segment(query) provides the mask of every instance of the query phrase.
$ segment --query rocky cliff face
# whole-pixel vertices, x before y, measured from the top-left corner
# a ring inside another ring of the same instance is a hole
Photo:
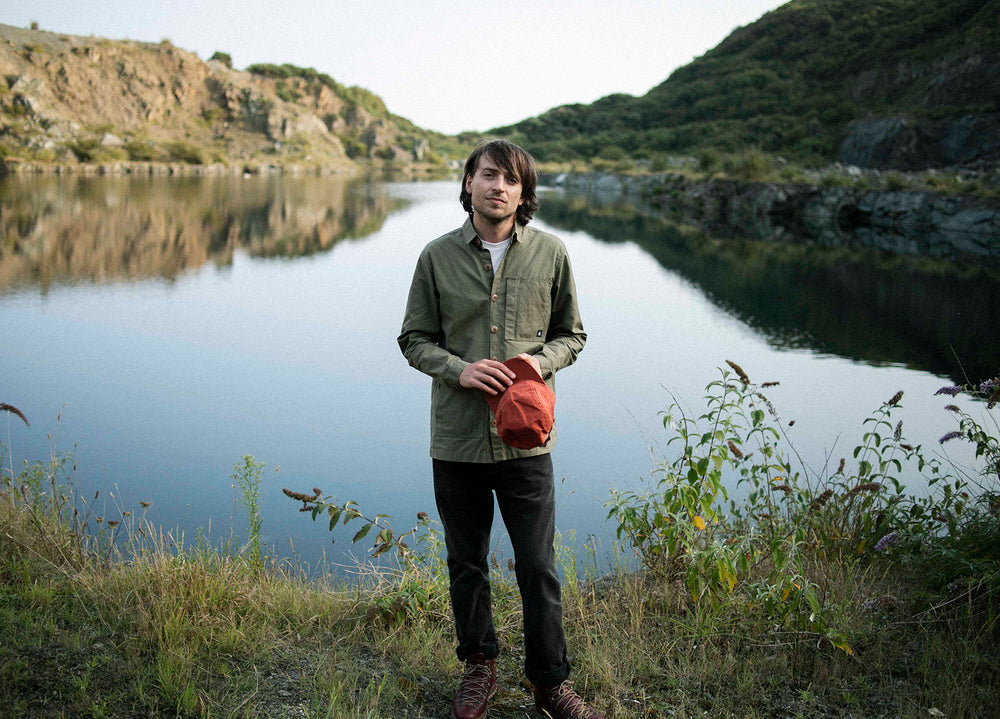
[[[853,100],[875,107],[908,104],[923,108],[923,113],[874,115],[851,122],[840,148],[841,161],[849,165],[879,169],[894,168],[908,170],[952,166],[997,166],[1000,162],[1000,53],[969,52],[952,54],[931,64],[902,63],[868,70],[860,74],[854,82]]]
[[[834,247],[865,247],[897,254],[928,257],[995,266],[1000,264],[1000,200],[993,198],[942,194],[918,190],[876,191],[859,188],[721,180],[697,181],[680,174],[653,175],[638,177],[593,173],[544,178],[547,182],[589,195],[596,202],[613,202],[623,197],[648,212],[700,227],[717,236]]]
[[[128,160],[249,165],[298,163],[337,171],[349,168],[353,160],[371,158],[410,161],[425,141],[410,129],[401,128],[392,116],[378,117],[340,96],[330,86],[299,76],[278,80],[235,70],[219,60],[206,61],[165,41],[156,44],[77,37],[0,25],[0,155],[65,163]]]

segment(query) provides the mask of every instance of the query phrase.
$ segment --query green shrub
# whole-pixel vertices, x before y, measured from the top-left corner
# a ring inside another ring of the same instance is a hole
[[[219,61],[226,65],[227,67],[232,68],[232,59],[229,53],[221,52],[221,51],[217,51],[211,56],[210,60],[214,60]]]
[[[770,158],[758,149],[753,148],[728,157],[723,162],[723,167],[726,173],[738,179],[746,181],[757,181],[765,179],[771,171],[772,167]]]
[[[155,147],[149,140],[131,139],[124,144],[124,149],[130,160],[140,162],[146,162],[155,160],[157,155]]]
[[[173,141],[168,143],[165,148],[168,155],[172,160],[182,162],[188,164],[199,165],[204,164],[204,157],[201,149],[185,141]]]
[[[901,405],[902,391],[886,401],[864,422],[864,430],[850,466],[843,458],[834,474],[817,473],[788,459],[797,455],[785,436],[771,402],[737,365],[731,362],[719,379],[707,385],[706,410],[696,418],[686,415],[675,398],[662,420],[676,454],[660,465],[654,487],[645,491],[612,491],[608,516],[616,520],[619,539],[626,539],[648,572],[663,579],[681,577],[698,611],[711,614],[722,602],[746,602],[763,607],[778,625],[822,636],[850,654],[850,642],[836,622],[841,609],[820,591],[814,567],[830,562],[846,565],[863,560],[877,563],[887,556],[919,565],[925,578],[937,575],[931,586],[944,592],[958,580],[976,589],[974,613],[984,612],[993,629],[1000,623],[995,599],[1000,586],[1000,428],[993,417],[988,427],[954,405],[946,407],[958,416],[959,428],[941,438],[942,443],[960,438],[972,443],[984,465],[974,478],[909,444],[892,415]],[[1000,377],[974,388],[944,387],[942,394],[968,393],[992,410],[1000,401]],[[904,466],[924,480],[931,494],[909,494],[901,479]],[[746,496],[741,502],[728,501],[727,481],[733,479]]]

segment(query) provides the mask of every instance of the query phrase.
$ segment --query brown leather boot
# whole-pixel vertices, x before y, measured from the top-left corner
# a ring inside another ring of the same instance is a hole
[[[486,717],[488,700],[492,697],[496,690],[496,681],[495,660],[486,658],[481,652],[469,656],[466,660],[465,670],[453,704],[452,719],[482,719]]]
[[[543,688],[535,687],[534,694],[536,711],[543,716],[552,719],[604,719],[603,715],[585,702],[574,690],[571,683],[567,680],[554,687]]]

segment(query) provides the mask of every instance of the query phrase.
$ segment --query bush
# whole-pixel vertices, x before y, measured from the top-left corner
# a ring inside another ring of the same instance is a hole
[[[188,164],[199,165],[204,164],[204,158],[201,149],[184,141],[174,141],[168,143],[165,149],[171,159]]]
[[[232,68],[232,58],[228,53],[217,51],[211,56],[210,60],[214,60],[219,61],[226,65],[227,67]]]
[[[975,478],[932,457],[904,440],[901,422],[893,422],[892,415],[901,405],[902,391],[883,403],[867,420],[851,466],[843,459],[834,474],[818,474],[789,460],[796,456],[762,387],[753,384],[738,365],[733,364],[707,387],[705,412],[693,419],[673,400],[662,421],[671,434],[666,446],[679,451],[660,466],[654,488],[643,492],[612,492],[608,516],[616,520],[618,537],[627,540],[649,573],[662,579],[681,578],[697,610],[711,614],[722,602],[744,602],[764,608],[773,621],[792,630],[818,634],[850,654],[850,642],[836,622],[841,608],[820,590],[819,568],[829,563],[844,565],[887,558],[911,562],[934,590],[949,592],[957,580],[970,589],[970,612],[986,616],[993,630],[1000,622],[994,601],[1000,586],[1000,429],[994,419],[989,429],[953,404],[946,407],[959,418],[959,429],[944,435],[941,443],[962,438],[972,443],[985,466]],[[964,392],[994,408],[1000,400],[1000,377],[975,388],[953,387],[940,390],[945,394]],[[920,496],[908,493],[899,477],[906,466],[925,480],[931,494]],[[734,476],[747,497],[740,503],[728,500],[726,479]]]

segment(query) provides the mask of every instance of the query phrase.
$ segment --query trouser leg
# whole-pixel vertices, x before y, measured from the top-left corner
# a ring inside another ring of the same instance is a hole
[[[471,654],[482,653],[486,659],[495,658],[499,652],[492,614],[488,559],[489,541],[493,518],[493,495],[486,473],[491,465],[449,462],[434,459],[433,466],[436,504],[444,532],[450,583],[450,594],[456,629],[458,658],[463,662]]]
[[[560,583],[555,561],[554,539],[555,515],[554,486],[551,458],[548,454],[490,464],[460,463],[434,460],[434,487],[439,516],[444,529],[453,613],[455,617],[459,659],[464,661],[469,655],[482,652],[487,659],[498,656],[498,645],[492,615],[488,562],[489,540],[493,517],[493,497],[494,491],[514,552],[515,572],[522,600],[525,641],[525,673],[533,685],[545,687],[556,685],[568,677],[570,671],[562,620]]]
[[[511,540],[515,559],[515,572],[522,599],[525,646],[525,671],[529,680],[537,686],[548,687],[558,684],[568,677],[570,669],[563,626],[559,575],[556,567],[554,543],[555,521],[555,503],[553,473],[550,454],[501,462],[496,466],[498,474],[494,487],[499,508]]]

